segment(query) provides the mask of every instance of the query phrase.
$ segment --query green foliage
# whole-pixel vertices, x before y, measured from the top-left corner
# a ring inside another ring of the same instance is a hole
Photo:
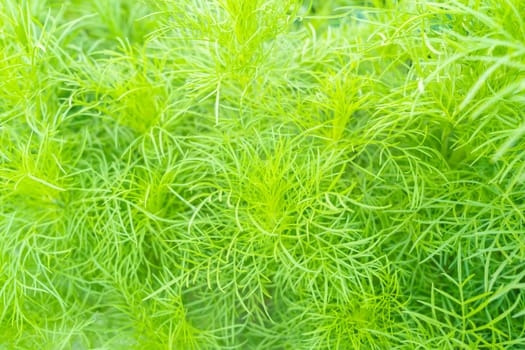
[[[523,349],[525,344],[525,4],[520,0],[370,0],[366,1],[264,0],[0,0],[0,349]]]

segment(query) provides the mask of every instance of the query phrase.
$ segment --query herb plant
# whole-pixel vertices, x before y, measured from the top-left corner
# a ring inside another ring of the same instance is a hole
[[[525,342],[525,0],[0,0],[0,349],[524,349]]]

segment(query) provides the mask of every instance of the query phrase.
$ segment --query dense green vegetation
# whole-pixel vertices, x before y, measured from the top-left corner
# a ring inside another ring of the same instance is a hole
[[[55,0],[0,0],[0,349],[525,349],[525,0],[315,0]]]

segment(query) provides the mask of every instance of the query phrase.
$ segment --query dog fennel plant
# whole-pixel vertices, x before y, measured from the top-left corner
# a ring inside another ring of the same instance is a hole
[[[353,0],[141,0],[0,0],[0,349],[525,349],[525,2],[518,0]]]

